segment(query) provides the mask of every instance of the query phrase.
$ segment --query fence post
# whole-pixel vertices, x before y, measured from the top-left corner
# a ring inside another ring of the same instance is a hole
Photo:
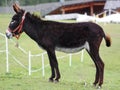
[[[72,62],[72,54],[69,54],[69,65],[71,68]]]
[[[41,56],[42,60],[42,72],[43,78],[45,76],[45,72],[44,68],[45,70],[44,65],[44,53],[42,53],[42,58]]]
[[[84,50],[82,50],[81,55],[81,62],[83,62],[84,52]]]
[[[31,52],[29,50],[29,54],[28,57],[29,55],[28,60],[28,67],[29,75],[31,75]]]
[[[6,43],[6,71],[8,74],[9,70],[9,66],[8,53],[8,40],[6,36],[5,35]]]

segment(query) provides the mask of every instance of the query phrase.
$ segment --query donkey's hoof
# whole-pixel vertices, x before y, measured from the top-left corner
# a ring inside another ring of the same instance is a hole
[[[55,81],[51,78],[49,78],[49,82],[53,82]]]
[[[94,87],[96,87],[96,84],[90,84]]]
[[[60,81],[58,80],[54,80],[54,83],[58,83]]]
[[[96,87],[97,85],[96,81],[95,83],[94,81],[93,86]]]
[[[97,89],[100,90],[102,87],[101,86],[97,86]]]

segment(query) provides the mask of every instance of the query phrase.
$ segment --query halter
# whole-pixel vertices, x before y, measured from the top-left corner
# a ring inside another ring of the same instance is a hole
[[[14,35],[18,40],[21,34],[20,31],[21,33],[23,25],[25,18],[26,12],[25,12],[22,17],[22,19],[20,23],[17,27],[18,28],[16,28],[12,31],[13,33],[17,31],[18,31],[18,35],[15,35],[14,33]]]

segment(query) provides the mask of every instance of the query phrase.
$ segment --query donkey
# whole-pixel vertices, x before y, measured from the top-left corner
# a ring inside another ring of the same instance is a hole
[[[16,3],[15,5],[14,3],[13,8],[16,13],[12,18],[12,19],[7,30],[6,31],[6,36],[9,38],[16,37],[18,40],[22,32],[24,32],[32,39],[41,47],[45,50],[46,50],[48,55],[51,68],[51,76],[49,79],[49,81],[54,82],[52,81],[58,82],[61,76],[60,75],[58,64],[56,56],[55,51],[56,50],[68,53],[72,53],[77,52],[83,49],[87,49],[86,50],[89,54],[94,62],[96,67],[96,73],[95,80],[93,84],[96,86],[96,85],[100,86],[103,84],[104,70],[104,63],[100,57],[99,54],[99,49],[101,42],[104,37],[106,44],[107,47],[111,46],[111,41],[110,36],[106,35],[105,34],[102,28],[98,25],[94,23],[90,22],[72,23],[63,23],[59,22],[42,20],[42,19],[37,16],[34,15],[29,13],[30,12],[25,12],[25,10],[21,9]]]

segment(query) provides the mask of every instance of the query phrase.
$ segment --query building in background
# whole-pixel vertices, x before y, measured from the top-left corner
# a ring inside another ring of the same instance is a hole
[[[62,13],[60,14],[64,13],[62,14],[67,13],[78,13],[82,14],[87,13],[89,15],[97,14],[101,12],[102,11],[103,11],[105,3],[106,0],[72,0],[70,1],[66,1],[62,3],[62,6],[49,13],[50,14],[58,14]]]
[[[54,14],[76,13],[85,14],[85,13],[89,15],[94,15],[95,13],[95,15],[100,13],[106,10],[109,11],[109,14],[111,13],[110,11],[114,10],[115,11],[119,11],[120,13],[120,0],[10,0],[9,1],[11,1],[12,4],[13,2],[14,1],[20,3],[21,7],[25,9],[26,11],[33,12],[40,12],[41,16],[49,15]],[[0,13],[13,13],[12,7],[8,5],[8,7],[0,7]],[[32,4],[33,5],[28,5],[28,3]],[[8,1],[9,0],[5,0],[7,1],[6,2]]]

